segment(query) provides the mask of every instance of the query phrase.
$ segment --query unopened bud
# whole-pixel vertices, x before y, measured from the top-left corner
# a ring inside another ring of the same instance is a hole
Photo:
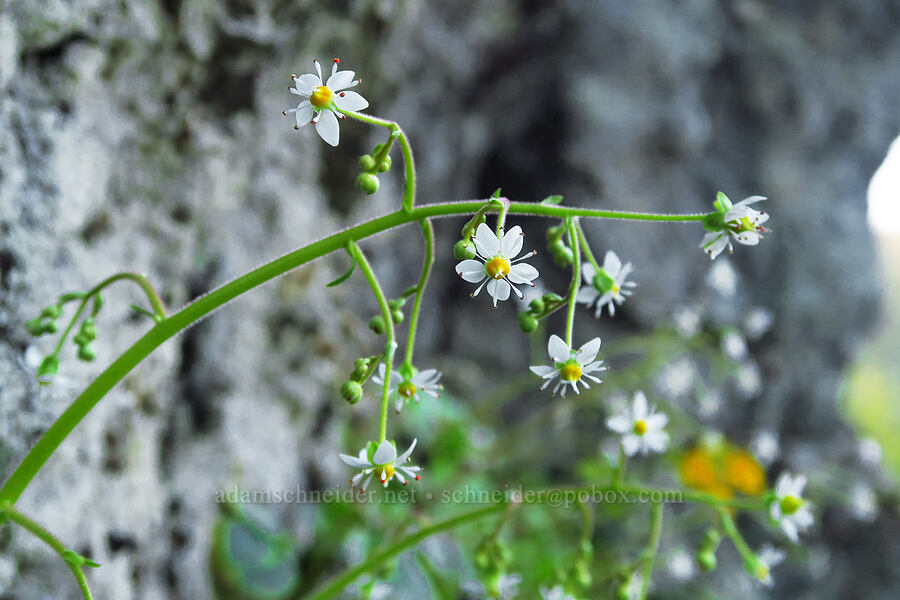
[[[717,559],[715,553],[710,550],[704,550],[697,553],[696,558],[698,564],[703,572],[711,572],[717,568]]]
[[[541,298],[535,298],[530,302],[529,306],[532,314],[537,315],[541,315],[544,313],[546,306],[544,302]]]
[[[42,318],[53,319],[57,319],[62,313],[62,308],[57,305],[51,305],[43,309],[40,315]]]
[[[391,316],[392,320],[395,324],[399,324],[403,322],[404,318],[404,313],[400,309],[396,309],[391,311]]]
[[[356,187],[367,194],[371,195],[377,192],[379,188],[379,180],[374,174],[363,172],[365,173],[360,173],[356,180]]]
[[[471,240],[459,240],[454,247],[454,257],[458,260],[465,260],[474,258],[476,254],[475,245]]]
[[[341,387],[340,390],[341,395],[348,403],[353,404],[357,403],[362,397],[363,392],[362,387],[357,381],[348,380],[344,382]]]
[[[89,343],[79,346],[78,350],[77,355],[79,359],[86,362],[90,362],[94,360],[96,356],[96,353],[93,347]]]
[[[371,318],[368,323],[368,327],[375,333],[379,335],[383,335],[386,330],[384,319],[379,315]]]
[[[368,154],[362,155],[359,160],[359,165],[362,170],[366,172],[374,172],[376,165],[374,158]]]
[[[386,155],[383,160],[378,167],[378,172],[383,173],[388,172],[391,167],[391,159],[389,155]]]
[[[562,251],[553,254],[555,263],[560,267],[566,267],[572,264],[574,260],[574,254],[571,248],[567,247],[563,247]]]
[[[538,321],[530,312],[524,311],[518,314],[517,319],[520,329],[525,333],[531,333],[538,327]]]

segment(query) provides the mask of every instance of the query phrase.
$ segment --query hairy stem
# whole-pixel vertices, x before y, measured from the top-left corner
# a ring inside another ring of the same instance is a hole
[[[364,254],[357,244],[351,240],[348,244],[348,248],[359,265],[370,286],[380,308],[385,325],[386,344],[384,353],[385,369],[385,374],[383,382],[382,399],[379,433],[379,443],[385,440],[386,436],[390,381],[392,371],[394,354],[397,346],[395,339],[394,325],[389,306],[386,298],[369,263]]]
[[[571,349],[573,344],[572,340],[577,294],[580,286],[581,272],[581,267],[580,250],[578,240],[578,234],[576,230],[576,218],[568,217],[566,221],[568,236],[568,240],[573,252],[572,279],[569,290],[568,307],[566,326],[566,342]]]
[[[499,503],[476,509],[423,528],[416,532],[402,539],[385,549],[370,556],[363,562],[348,569],[311,593],[303,600],[326,600],[335,597],[343,591],[346,587],[363,574],[373,571],[386,561],[413,547],[426,538],[439,533],[502,511],[507,507],[507,503]]]
[[[662,503],[656,503],[652,505],[651,514],[651,530],[650,537],[647,548],[642,558],[642,572],[641,591],[639,597],[640,600],[645,600],[648,592],[654,561],[657,553],[662,531],[663,507]]]
[[[600,273],[600,267],[590,248],[580,222],[576,220],[575,226],[576,225],[579,243],[586,257],[597,273]]]
[[[483,207],[486,199],[424,205],[415,208],[411,211],[399,210],[336,233],[279,257],[196,299],[175,313],[158,323],[122,354],[84,390],[40,438],[0,489],[0,503],[14,504],[30,482],[56,449],[100,399],[107,393],[158,346],[228,302],[268,281],[317,258],[346,247],[349,241],[362,239],[407,223],[431,217],[471,214]],[[509,213],[560,218],[569,216],[650,221],[701,221],[705,214],[672,215],[601,210],[514,202],[509,205]]]
[[[412,361],[421,303],[424,292],[434,261],[434,236],[433,227],[429,219],[424,219],[419,222],[423,235],[425,255],[423,265],[422,273],[418,284],[416,288],[414,304],[410,318],[409,326],[408,339],[405,351],[405,357],[404,364],[412,367]]]
[[[68,550],[64,544],[53,535],[34,521],[11,507],[0,510],[0,515],[4,515],[11,521],[19,525],[37,537],[63,558],[75,577],[82,595],[85,600],[91,600],[92,596],[85,576],[81,567],[65,559],[65,554]]]

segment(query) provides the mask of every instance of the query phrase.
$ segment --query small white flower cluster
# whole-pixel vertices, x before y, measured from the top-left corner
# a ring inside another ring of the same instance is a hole
[[[294,87],[289,88],[290,92],[303,98],[296,108],[285,110],[283,114],[294,113],[296,118],[296,130],[308,124],[313,124],[319,136],[331,146],[337,146],[339,142],[339,128],[338,119],[346,118],[342,111],[354,112],[367,108],[369,104],[361,95],[349,89],[359,84],[360,80],[355,78],[355,71],[347,70],[338,71],[339,59],[334,58],[332,72],[327,81],[323,82],[321,67],[318,60],[313,60],[316,74],[293,75]]]
[[[709,255],[711,259],[715,259],[723,250],[728,249],[729,253],[733,252],[732,240],[744,245],[757,245],[767,230],[763,225],[770,218],[767,213],[753,209],[751,205],[767,199],[762,196],[751,196],[734,205],[724,193],[719,192],[714,205],[716,209],[715,219],[704,222],[704,226],[710,230],[703,238],[700,248]]]
[[[410,460],[410,456],[418,440],[414,439],[412,443],[404,453],[398,456],[396,447],[393,442],[386,440],[382,441],[373,452],[374,444],[370,444],[365,448],[361,449],[357,457],[339,453],[339,458],[348,465],[356,469],[360,469],[359,473],[350,480],[351,486],[361,485],[362,492],[366,490],[373,476],[377,475],[385,488],[395,476],[403,485],[408,485],[408,479],[419,480],[421,467],[404,464]]]

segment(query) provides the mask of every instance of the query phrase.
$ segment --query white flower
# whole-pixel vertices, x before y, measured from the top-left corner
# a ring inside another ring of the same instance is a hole
[[[663,430],[668,421],[668,417],[662,413],[655,413],[650,408],[646,397],[642,391],[636,391],[631,411],[626,410],[624,414],[613,416],[606,421],[607,428],[622,435],[622,446],[625,453],[629,457],[634,455],[639,451],[645,455],[651,452],[663,453],[666,449],[669,441],[669,435]]]
[[[488,292],[493,298],[494,308],[498,301],[508,300],[512,288],[520,299],[524,298],[522,292],[517,289],[514,284],[527,284],[534,286],[532,282],[539,274],[536,268],[526,263],[516,263],[534,255],[534,250],[513,261],[521,250],[524,242],[524,235],[520,226],[516,225],[504,234],[501,228],[502,240],[485,224],[481,222],[472,238],[476,248],[476,259],[466,259],[457,264],[456,271],[460,277],[471,283],[481,283],[471,296],[476,297],[486,283]]]
[[[603,382],[590,373],[605,371],[608,367],[602,366],[603,361],[596,360],[601,344],[601,338],[594,338],[575,351],[559,337],[553,334],[548,341],[548,352],[553,362],[553,366],[531,366],[530,370],[544,380],[541,390],[546,389],[556,377],[560,378],[553,390],[553,394],[562,389],[561,395],[565,396],[567,383],[576,393],[580,393],[577,385],[579,381],[586,389],[590,388],[585,379],[589,379],[598,384]]]
[[[768,230],[761,225],[770,219],[768,214],[751,208],[749,205],[765,200],[764,196],[753,196],[745,199],[733,205],[724,193],[719,192],[715,205],[719,214],[723,216],[720,230],[708,232],[704,237],[700,246],[713,260],[727,247],[729,252],[733,252],[732,240],[745,245],[757,245],[762,237],[762,233]]]
[[[623,265],[614,251],[607,251],[603,264],[598,273],[591,263],[585,263],[581,266],[585,286],[578,290],[576,301],[590,306],[596,303],[595,315],[598,319],[601,315],[603,307],[606,306],[610,316],[614,316],[616,304],[621,305],[632,292],[629,288],[636,286],[635,282],[627,281],[628,276],[634,269],[630,262]]]
[[[787,472],[783,472],[778,478],[775,488],[775,498],[770,506],[770,513],[773,519],[780,524],[781,528],[792,542],[797,543],[799,538],[797,533],[810,527],[814,521],[811,505],[801,496],[808,480],[804,475],[794,476]]]
[[[772,587],[773,583],[771,575],[771,569],[782,563],[786,556],[785,552],[770,545],[764,545],[761,549],[757,556],[757,561],[754,567],[752,575],[768,587]]]
[[[395,410],[399,413],[406,402],[413,400],[418,403],[424,394],[436,399],[440,397],[440,391],[444,388],[438,382],[442,375],[436,369],[429,369],[419,372],[415,372],[410,378],[406,379],[398,372],[392,370],[389,387],[389,399],[395,403]],[[379,366],[377,375],[372,377],[373,382],[383,386],[386,372],[386,367],[382,362]]]
[[[296,130],[312,122],[320,137],[331,146],[337,146],[339,141],[339,130],[338,119],[346,118],[340,111],[358,111],[368,107],[368,102],[359,94],[348,89],[358,84],[360,80],[354,78],[355,72],[348,70],[337,71],[340,60],[336,58],[333,64],[331,76],[323,83],[321,69],[318,60],[313,60],[317,74],[292,75],[295,87],[290,88],[290,92],[303,98],[296,108],[286,110],[284,114],[295,113],[296,121]]]
[[[408,483],[407,478],[419,480],[418,473],[422,467],[405,465],[417,443],[417,439],[414,439],[410,446],[403,454],[398,457],[396,448],[392,442],[384,439],[373,452],[374,443],[370,442],[367,447],[360,450],[358,457],[343,454],[339,454],[339,458],[348,465],[362,471],[351,479],[351,486],[355,486],[362,482],[361,489],[365,491],[373,476],[377,474],[384,487],[395,477],[404,485]]]

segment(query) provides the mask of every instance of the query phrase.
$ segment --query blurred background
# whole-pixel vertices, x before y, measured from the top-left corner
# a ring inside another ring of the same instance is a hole
[[[527,338],[516,325],[514,300],[496,309],[457,280],[451,251],[463,219],[436,221],[438,254],[416,345],[416,366],[443,370],[445,394],[390,420],[400,446],[417,436],[416,462],[427,468],[419,489],[432,492],[605,482],[615,444],[602,422],[639,388],[672,417],[673,449],[662,459],[636,461],[637,479],[670,486],[691,484],[688,458],[745,449],[770,485],[783,470],[808,474],[817,523],[796,547],[759,516],[738,521],[753,548],[770,542],[789,550],[770,590],[750,581],[729,543],[722,544],[717,572],[700,573],[692,558],[713,513],[688,507],[669,508],[651,598],[895,598],[900,595],[897,484],[900,469],[900,145],[900,1],[789,2],[756,0],[493,2],[214,0],[0,1],[0,471],[5,477],[82,388],[149,327],[127,307],[141,297],[126,285],[111,289],[98,322],[97,361],[80,364],[69,347],[53,386],[38,387],[32,370],[56,339],[30,339],[23,325],[64,291],[83,290],[118,270],[145,272],[173,308],[284,252],[397,207],[402,182],[396,167],[371,198],[353,188],[357,158],[381,140],[381,133],[344,121],[336,150],[280,114],[294,105],[289,76],[336,57],[360,75],[371,113],[401,122],[416,151],[420,203],[486,197],[497,187],[517,202],[562,193],[568,205],[667,212],[706,212],[720,189],[734,200],[765,194],[773,232],[759,245],[710,261],[697,247],[704,231],[697,224],[584,223],[596,255],[610,248],[635,264],[636,293],[612,319],[578,312],[576,344],[601,335],[610,376],[591,393],[563,400],[540,394],[527,366],[546,362],[546,338],[563,327],[558,318]],[[364,325],[377,308],[358,274],[338,288],[324,287],[347,268],[346,256],[334,254],[243,296],[160,348],[99,403],[48,463],[17,505],[75,549],[104,565],[88,574],[97,598],[294,598],[408,530],[465,509],[458,505],[259,504],[230,510],[214,500],[222,490],[343,490],[349,473],[336,453],[355,453],[375,432],[374,387],[352,408],[336,392],[357,357],[377,352],[382,343]],[[345,597],[481,598],[473,551],[493,525],[482,523],[429,541]],[[535,598],[579,557],[580,511],[528,509],[509,522],[500,537],[513,549],[509,572],[521,576],[520,598]],[[0,527],[0,599],[75,598],[77,591],[62,561],[22,530]],[[590,597],[611,598],[620,565],[635,560],[647,540],[647,507],[603,506],[597,509]],[[411,226],[364,242],[382,283],[395,297],[416,281],[421,263],[420,232]],[[564,292],[568,277],[544,252],[545,220],[520,219],[546,291]]]

